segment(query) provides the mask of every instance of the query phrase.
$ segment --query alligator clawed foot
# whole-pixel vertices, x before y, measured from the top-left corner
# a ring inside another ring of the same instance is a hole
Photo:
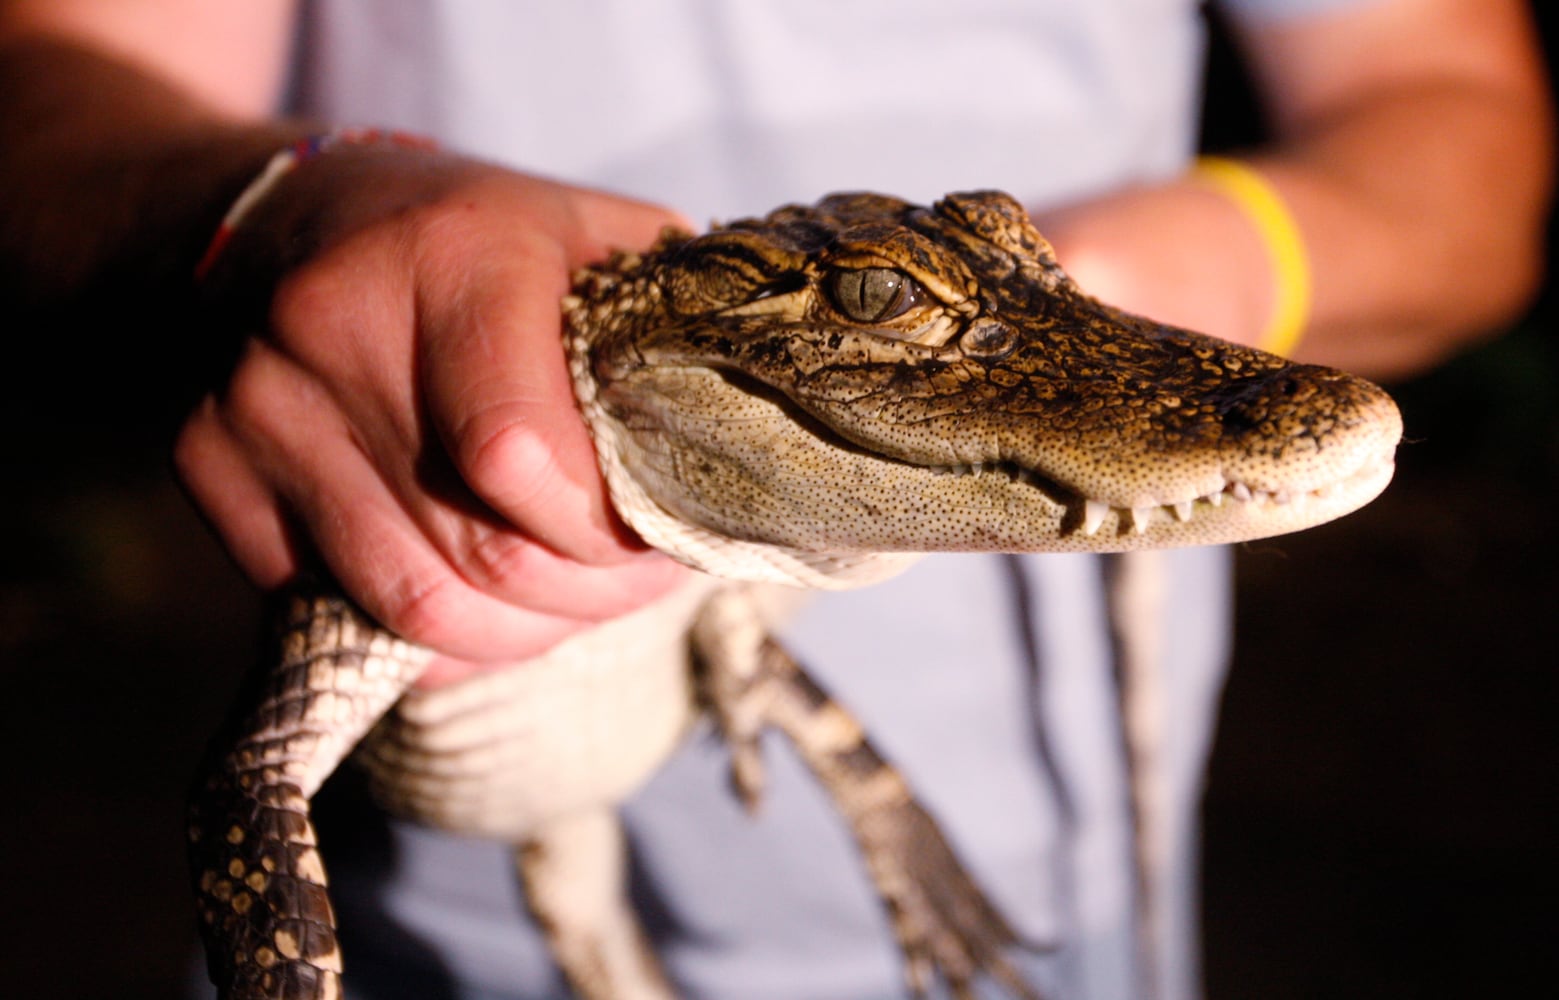
[[[730,751],[730,783],[732,791],[749,815],[756,815],[759,811],[766,782],[766,772],[763,762],[761,748],[755,738],[732,744]]]
[[[768,682],[763,708],[768,722],[783,731],[848,823],[879,896],[888,912],[904,958],[910,990],[923,996],[934,976],[939,976],[957,996],[968,996],[974,980],[988,975],[1021,1000],[1042,1000],[1039,994],[1022,980],[1004,954],[1023,943],[974,881],[899,772],[878,751],[846,707],[832,700],[778,643],[768,639],[761,647],[762,675]]]
[[[878,806],[854,822],[856,835],[879,893],[888,909],[895,936],[904,957],[907,984],[914,996],[925,996],[936,978],[942,979],[956,998],[972,997],[973,983],[986,976],[1001,984],[1012,996],[1028,1000],[1043,1000],[1040,994],[1021,977],[1006,955],[1013,949],[1041,950],[1039,946],[1022,941],[962,865],[930,816],[911,799],[905,798]]]

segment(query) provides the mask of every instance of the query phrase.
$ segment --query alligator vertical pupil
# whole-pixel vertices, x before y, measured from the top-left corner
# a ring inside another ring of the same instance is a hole
[[[867,268],[836,271],[830,282],[830,291],[835,303],[846,316],[857,322],[876,322],[902,314],[914,301],[910,279],[898,271],[886,268]]]

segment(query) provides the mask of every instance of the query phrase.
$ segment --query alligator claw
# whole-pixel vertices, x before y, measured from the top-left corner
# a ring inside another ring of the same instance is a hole
[[[1021,1000],[1041,1000],[1040,994],[1021,977],[1005,955],[1010,948],[1038,948],[1022,941],[961,864],[930,815],[909,797],[878,806],[852,823],[872,877],[889,912],[895,936],[905,958],[907,983],[914,996],[926,996],[935,977],[943,980],[956,998],[971,997],[974,982],[988,975]]]
[[[968,996],[978,978],[989,976],[1021,1000],[1043,1000],[1006,959],[1007,949],[1026,946],[966,870],[928,812],[919,803],[902,777],[876,750],[853,717],[823,691],[779,644],[767,639],[762,648],[762,671],[772,688],[766,705],[768,721],[783,730],[848,822],[878,894],[885,907],[904,958],[907,983],[915,996],[924,996],[938,976],[957,997]]]

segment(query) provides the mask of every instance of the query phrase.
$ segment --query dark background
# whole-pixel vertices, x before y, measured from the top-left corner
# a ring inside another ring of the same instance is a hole
[[[1211,1000],[1550,996],[1559,988],[1559,810],[1559,528],[1552,514],[1559,498],[1559,285],[1552,261],[1544,290],[1531,312],[1504,336],[1413,382],[1391,386],[1405,415],[1406,437],[1393,486],[1371,506],[1330,526],[1238,549],[1236,664],[1227,687],[1206,800],[1205,897],[1206,976]],[[1259,135],[1259,115],[1241,98],[1239,65],[1225,44],[1213,47],[1204,145],[1217,148]],[[1534,4],[1551,64],[1559,60],[1555,4]]]
[[[1409,432],[1394,487],[1363,512],[1311,532],[1241,548],[1237,653],[1214,757],[1206,807],[1206,970],[1211,1000],[1528,996],[1534,983],[1559,983],[1559,826],[1553,809],[1559,748],[1555,645],[1559,635],[1559,352],[1554,335],[1559,300],[1554,285],[1510,333],[1424,378],[1395,387]],[[6,821],[0,832],[0,977],[8,996],[171,998],[187,970],[194,924],[183,871],[180,797],[195,761],[252,650],[259,607],[171,484],[164,454],[178,395],[135,359],[155,355],[159,328],[136,316],[88,333],[35,320],[6,332],[0,412],[0,523],[8,526],[0,563],[0,760]],[[1208,143],[1219,147],[1252,135],[1251,108],[1229,99],[1237,68],[1219,48],[1213,69]],[[115,364],[84,360],[107,344]],[[1549,38],[1557,19],[1540,4]]]

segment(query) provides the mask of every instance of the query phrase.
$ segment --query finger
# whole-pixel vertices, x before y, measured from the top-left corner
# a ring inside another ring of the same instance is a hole
[[[498,599],[465,581],[429,540],[407,508],[425,501],[417,496],[406,502],[397,496],[352,435],[343,417],[304,370],[272,349],[253,348],[231,383],[226,403],[227,426],[261,479],[309,533],[321,559],[343,587],[372,615],[398,633],[449,655],[477,661],[512,660],[535,655],[615,608],[597,606],[599,590],[621,607],[644,603],[671,584],[664,573],[647,573],[648,583],[636,583],[630,573],[608,589],[592,574],[577,571],[543,553],[534,564],[550,567],[546,580],[556,611],[520,606]]]
[[[641,551],[608,567],[588,566],[537,542],[491,511],[445,460],[441,442],[418,417],[415,401],[405,398],[404,383],[371,359],[348,367],[352,376],[329,379],[334,402],[355,430],[352,437],[403,508],[443,558],[469,584],[504,602],[529,609],[594,622],[626,612],[642,603],[644,593],[672,580],[676,567],[666,559]],[[537,494],[538,526],[563,524],[557,506],[570,513],[577,502],[567,495],[553,497]],[[316,325],[334,345],[356,345],[374,339],[348,321],[329,328]],[[562,404],[565,419],[574,420],[572,398]],[[319,359],[298,360],[299,367],[313,370]],[[592,448],[586,458],[588,475],[595,476]]]
[[[611,513],[589,436],[578,410],[563,353],[559,301],[569,285],[562,248],[548,239],[519,237],[506,254],[490,256],[464,277],[457,293],[446,287],[428,288],[427,300],[454,304],[437,315],[424,317],[420,353],[428,410],[463,481],[501,517],[563,556],[591,565],[619,565],[641,549]]]
[[[418,264],[419,352],[427,408],[464,482],[502,517],[560,554],[590,565],[619,565],[640,547],[610,509],[588,434],[578,413],[561,342],[560,300],[568,290],[573,270],[617,247],[644,247],[676,216],[659,206],[507,174],[501,183],[482,188],[493,200],[484,204],[510,221],[495,227],[490,212],[446,213],[424,230]]]
[[[262,588],[275,589],[297,575],[299,562],[275,493],[258,477],[237,439],[221,418],[215,396],[204,400],[182,429],[174,448],[174,462],[180,478],[190,496],[246,575]],[[450,683],[502,663],[496,659],[473,660],[441,655],[431,662],[417,684],[427,689]],[[615,579],[592,582],[591,590],[623,591]],[[632,593],[622,592],[619,597],[625,608],[637,600]],[[559,594],[565,589],[559,580],[546,584]],[[551,632],[534,637],[538,643],[547,645]],[[569,633],[567,624],[556,632],[560,639]],[[384,621],[397,616],[392,612],[385,612]],[[539,546],[530,546],[532,551],[545,553]],[[402,626],[410,633],[418,627]]]
[[[519,607],[492,597],[465,583],[422,537],[359,455],[355,462],[349,450],[321,449],[335,458],[332,489],[303,491],[291,500],[301,518],[313,528],[315,546],[336,580],[374,617],[397,633],[446,655],[485,663],[531,658],[587,626],[580,620]]]
[[[581,574],[583,566],[539,544],[486,508],[459,470],[447,468],[439,436],[431,433],[408,383],[412,366],[384,332],[410,328],[411,315],[398,313],[392,301],[353,293],[341,268],[320,268],[290,281],[274,314],[291,330],[307,330],[309,335],[289,337],[280,348],[291,366],[272,358],[256,358],[257,381],[303,377],[298,370],[321,373],[313,379],[330,390],[329,402],[347,416],[353,439],[368,455],[368,460],[446,562],[472,586],[517,607],[597,622],[639,606],[646,591],[668,587],[674,570],[666,560],[654,564],[642,554],[614,563],[614,571]],[[565,520],[578,509],[578,502],[568,495],[553,497],[537,494],[537,526],[579,532]],[[572,395],[554,406],[565,421],[577,422]],[[259,391],[254,402],[257,409],[276,408],[276,399]],[[587,477],[594,481],[593,451],[585,440]],[[462,349],[459,341],[450,336],[440,346]],[[257,411],[251,419],[267,419]]]
[[[297,557],[275,494],[254,471],[218,415],[216,398],[208,396],[186,422],[176,441],[173,455],[176,472],[191,498],[245,574],[261,588],[272,589],[296,575],[299,567]]]
[[[698,227],[684,215],[658,205],[591,190],[579,191],[575,203],[575,211],[584,241],[575,248],[576,260],[570,262],[577,266],[597,261],[613,250],[640,250],[652,244],[667,226],[694,232]]]
[[[586,565],[559,554],[505,526],[492,523],[489,518],[470,515],[459,507],[441,506],[419,512],[417,519],[437,550],[468,584],[506,603],[589,622],[599,622],[633,610],[644,603],[647,595],[663,593],[682,580],[688,571],[659,553],[647,551],[626,561],[608,566]]]

